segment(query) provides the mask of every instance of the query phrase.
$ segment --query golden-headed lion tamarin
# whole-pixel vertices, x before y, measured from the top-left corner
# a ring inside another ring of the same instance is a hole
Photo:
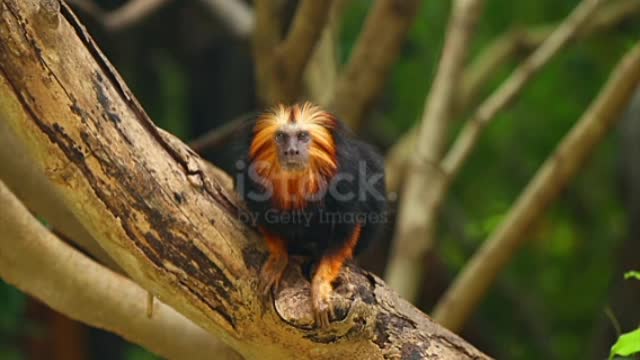
[[[273,286],[277,286],[291,255],[305,256],[312,260],[314,270],[311,279],[312,302],[316,323],[325,327],[334,315],[330,302],[333,281],[337,278],[344,263],[362,250],[379,231],[380,225],[386,221],[386,198],[383,159],[368,145],[354,138],[336,117],[309,102],[290,106],[279,105],[257,117],[252,123],[246,151],[247,166],[243,167],[243,186],[236,185],[265,240],[271,255],[261,269],[260,290],[267,294]]]

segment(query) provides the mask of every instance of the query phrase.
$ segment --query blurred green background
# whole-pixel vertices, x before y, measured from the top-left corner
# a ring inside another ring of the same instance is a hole
[[[498,359],[603,359],[616,337],[616,327],[629,332],[640,323],[640,283],[622,279],[624,272],[640,266],[640,106],[636,106],[619,128],[600,145],[591,160],[529,235],[531,240],[504,272],[462,334],[469,342]],[[437,252],[429,262],[428,277],[419,306],[428,312],[467,259],[501,220],[513,202],[546,157],[589,105],[622,55],[640,38],[640,15],[576,43],[552,61],[526,89],[521,98],[489,128],[452,189],[441,218]],[[125,32],[112,33],[105,30],[90,16],[78,10],[78,14],[157,124],[187,141],[256,108],[251,51],[247,42],[233,38],[197,1],[175,1]],[[0,280],[0,359],[155,359],[153,355],[114,336],[67,320]],[[450,1],[424,1],[416,22],[381,99],[375,105],[361,134],[384,151],[419,119],[436,68],[449,11]],[[579,1],[573,0],[489,0],[473,43],[472,59],[505,30],[559,22]],[[345,62],[372,1],[352,0],[346,13],[340,40],[340,58]],[[523,50],[483,87],[483,97],[490,93],[529,52]],[[363,266],[381,272],[388,240],[365,259]],[[229,167],[228,155],[218,149],[207,157],[216,164]],[[97,1],[104,9],[115,9],[126,1]]]

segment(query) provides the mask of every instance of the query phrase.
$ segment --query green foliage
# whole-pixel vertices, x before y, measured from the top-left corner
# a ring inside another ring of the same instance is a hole
[[[611,349],[610,360],[617,356],[627,356],[636,354],[640,352],[640,328],[628,333],[626,333],[621,335],[617,341],[612,347]]]
[[[5,283],[0,278],[0,359],[17,360],[22,358],[16,342],[16,340],[25,330],[24,315],[26,296],[13,287]]]
[[[611,348],[610,359],[617,358],[619,355],[624,357],[640,353],[640,328],[635,330],[621,335],[616,342]],[[635,279],[640,280],[640,271],[629,271],[624,274],[624,279]]]
[[[189,129],[187,100],[188,96],[186,88],[187,86],[184,71],[180,65],[175,59],[164,53],[160,53],[157,57],[155,70],[157,73],[159,81],[160,98],[158,102],[160,109],[154,117],[159,125],[171,133],[183,139],[187,138],[191,135]]]
[[[624,278],[627,279],[635,279],[640,280],[640,271],[629,271],[624,274]]]
[[[124,359],[127,360],[159,360],[160,358],[141,347],[136,345],[131,345],[127,350]]]

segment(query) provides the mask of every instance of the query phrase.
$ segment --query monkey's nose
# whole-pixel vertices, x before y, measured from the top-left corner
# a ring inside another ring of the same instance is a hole
[[[289,149],[289,150],[284,151],[285,155],[291,156],[294,155],[299,155],[299,150],[295,149]]]

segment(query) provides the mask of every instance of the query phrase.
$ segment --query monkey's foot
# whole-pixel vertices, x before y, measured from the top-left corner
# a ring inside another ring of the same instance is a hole
[[[266,296],[274,286],[278,288],[281,279],[288,262],[287,257],[280,257],[271,255],[261,269],[259,285],[259,292]]]
[[[331,295],[333,290],[330,282],[314,279],[311,290],[313,311],[316,325],[320,327],[328,327],[330,322],[330,318],[335,318],[334,310],[331,301]]]

